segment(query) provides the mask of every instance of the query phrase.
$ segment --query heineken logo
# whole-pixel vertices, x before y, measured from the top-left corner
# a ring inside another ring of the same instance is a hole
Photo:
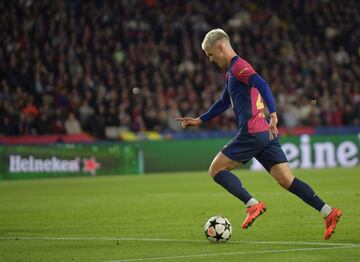
[[[72,159],[61,159],[54,156],[50,158],[37,158],[31,155],[26,157],[19,155],[9,155],[9,173],[25,173],[60,172],[87,172],[96,175],[97,168],[100,168],[100,164],[93,157],[88,159],[85,158],[81,160],[79,157]]]
[[[355,167],[360,163],[358,145],[351,141],[343,141],[337,145],[330,141],[316,142],[312,143],[310,135],[302,135],[300,138],[300,144],[298,145],[294,143],[283,143],[282,148],[286,155],[291,168],[304,168],[302,169],[314,168],[347,167]],[[251,167],[252,170],[262,170],[263,168],[259,162],[254,158]]]
[[[95,158],[91,158],[89,159],[83,159],[83,170],[84,172],[88,172],[92,174],[92,175],[96,175],[96,171],[100,166],[100,165],[96,160]]]

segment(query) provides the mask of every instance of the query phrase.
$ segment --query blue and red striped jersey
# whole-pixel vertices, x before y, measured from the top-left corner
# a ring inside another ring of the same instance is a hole
[[[268,123],[265,116],[263,99],[263,97],[270,112],[271,113],[276,111],[275,106],[274,99],[269,86],[260,76],[248,62],[236,55],[231,61],[226,76],[225,87],[221,97],[218,101],[214,103],[208,111],[200,116],[201,120],[206,122],[222,113],[232,106],[236,117],[241,134],[262,132],[268,130]]]

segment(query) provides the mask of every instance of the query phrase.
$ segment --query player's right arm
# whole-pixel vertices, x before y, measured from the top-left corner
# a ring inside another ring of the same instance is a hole
[[[228,89],[225,85],[225,88],[220,99],[213,104],[208,111],[201,115],[199,118],[204,122],[211,120],[213,118],[218,116],[228,109],[231,103],[229,95]]]
[[[200,118],[183,117],[179,118],[175,118],[176,121],[181,121],[182,128],[185,128],[189,126],[197,126],[201,125],[202,121]]]
[[[228,91],[228,90],[225,86],[225,88],[220,99],[211,106],[209,110],[197,118],[192,118],[188,117],[178,118],[174,119],[177,121],[181,121],[182,127],[185,128],[189,126],[198,126],[202,124],[202,123],[210,120],[215,117],[219,115],[228,109],[231,103]]]

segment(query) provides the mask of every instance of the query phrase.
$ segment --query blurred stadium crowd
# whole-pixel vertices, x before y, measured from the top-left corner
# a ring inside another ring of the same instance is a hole
[[[208,30],[221,26],[230,36],[233,46],[240,56],[250,61],[258,72],[269,82],[276,99],[281,126],[291,128],[299,126],[323,126],[360,125],[360,1],[350,0],[343,2],[321,0],[265,1],[254,0],[234,1],[184,1],[180,0],[98,1],[56,0],[50,1],[21,0],[17,1],[0,1],[1,14],[0,81],[0,133],[8,135],[31,134],[54,134],[88,132],[98,137],[105,137],[105,126],[120,126],[124,130],[137,131],[142,130],[177,131],[181,126],[173,120],[178,116],[197,116],[208,109],[218,99],[223,87],[225,74],[211,64],[201,49],[201,41]],[[206,128],[233,130],[237,128],[230,109],[221,117],[213,120]]]

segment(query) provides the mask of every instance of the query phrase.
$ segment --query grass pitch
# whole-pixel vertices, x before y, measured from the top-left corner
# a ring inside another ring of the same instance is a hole
[[[296,170],[295,175],[309,183],[326,202],[342,209],[343,215],[335,234],[329,241],[322,241],[324,230],[323,220],[319,214],[296,197],[284,190],[265,172],[235,171],[245,186],[256,198],[265,202],[268,207],[267,212],[255,222],[249,230],[242,230],[241,225],[245,217],[245,206],[210,179],[206,173],[178,173],[137,176],[120,176],[44,179],[38,180],[0,181],[0,261],[255,261],[360,261],[360,168],[350,169]],[[212,244],[204,238],[203,227],[208,218],[218,214],[227,217],[233,225],[233,235],[229,242],[222,244]]]

